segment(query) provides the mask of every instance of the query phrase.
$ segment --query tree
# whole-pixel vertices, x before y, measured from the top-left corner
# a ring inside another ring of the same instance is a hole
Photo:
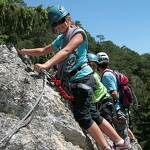
[[[12,4],[16,4],[22,6],[27,6],[27,4],[22,0],[3,0],[7,3]]]
[[[104,35],[99,35],[95,36],[99,39],[99,43],[100,45],[102,41],[103,42],[105,39]]]

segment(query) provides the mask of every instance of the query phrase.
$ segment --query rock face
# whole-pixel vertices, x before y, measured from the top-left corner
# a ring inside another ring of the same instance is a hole
[[[68,102],[62,100],[58,93],[50,86],[45,84],[43,85],[43,78],[34,72],[29,72],[27,65],[18,57],[17,53],[14,47],[9,49],[4,45],[0,45],[0,150],[98,150],[96,146],[89,136],[85,135],[79,126],[75,121],[73,117],[72,112],[70,111]],[[38,99],[40,99],[38,106],[29,118],[31,120],[26,120],[29,124],[23,128],[19,130],[9,138],[9,136],[16,127],[20,121],[34,106]],[[138,150],[139,149],[134,147],[134,150]]]
[[[0,149],[11,150],[81,150],[83,149],[88,150],[97,149],[90,141],[88,137],[84,135],[82,131],[74,119],[66,101],[62,100],[61,99],[58,93],[53,90],[49,85],[45,85],[44,90],[41,101],[36,109],[33,114],[31,122],[26,127],[22,128],[15,134],[11,138],[5,145],[3,141],[2,143],[3,138],[11,132],[25,115],[28,113],[36,102],[43,90],[43,79],[37,74],[33,72],[27,72],[26,69],[27,67],[18,56],[15,48],[8,49],[5,45],[1,45],[0,48],[0,111],[0,137],[1,145]]]

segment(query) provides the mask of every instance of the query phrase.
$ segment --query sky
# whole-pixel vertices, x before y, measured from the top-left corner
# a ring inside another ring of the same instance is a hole
[[[127,47],[134,51],[135,51],[140,54],[149,53],[150,53],[150,0],[24,0],[25,3],[29,6],[37,6],[41,4],[45,7],[49,6],[50,5],[55,5],[59,4],[64,6],[70,13],[73,21],[78,20],[79,20],[84,28],[94,37],[98,40],[95,35],[104,35],[104,36],[106,40],[110,40],[115,44],[121,47],[125,45]]]

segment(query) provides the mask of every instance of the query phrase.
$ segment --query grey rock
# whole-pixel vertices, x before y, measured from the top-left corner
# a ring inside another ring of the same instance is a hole
[[[18,57],[16,50],[14,47],[8,49],[5,45],[1,45],[0,48],[0,111],[0,150],[97,150],[96,146],[92,140],[86,135],[83,132],[79,126],[74,119],[68,103],[60,97],[58,93],[53,89],[55,88],[45,84],[44,93],[40,102],[33,113],[30,121],[28,125],[21,129],[17,132],[6,142],[7,140],[3,142],[3,140],[6,136],[10,134],[12,130],[16,127],[22,118],[29,112],[36,102],[42,92],[43,88],[43,79],[35,72],[27,72],[26,70],[27,64],[23,63],[20,57]]]

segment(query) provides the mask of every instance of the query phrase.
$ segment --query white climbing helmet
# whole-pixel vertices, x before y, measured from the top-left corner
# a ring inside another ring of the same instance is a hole
[[[109,63],[109,56],[104,52],[99,52],[98,54],[97,52],[97,56],[98,58],[99,64],[105,63]]]

